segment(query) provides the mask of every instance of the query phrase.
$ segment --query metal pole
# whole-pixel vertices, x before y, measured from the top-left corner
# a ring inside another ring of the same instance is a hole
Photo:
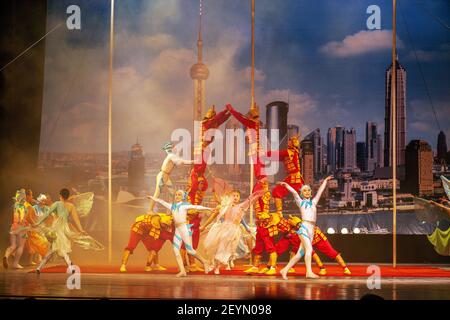
[[[255,67],[254,56],[254,27],[255,5],[255,0],[251,0],[251,104],[250,108],[254,108],[254,71]],[[250,195],[253,191],[254,179],[254,165],[253,160],[251,155],[250,158]],[[251,205],[250,210],[250,215],[249,222],[250,226],[254,226],[254,220],[253,205]],[[258,132],[255,134],[259,134]]]
[[[397,86],[396,63],[396,0],[393,0],[393,17],[392,46],[392,62],[391,85],[391,105],[392,137],[392,167],[393,209],[393,267],[396,268],[397,252],[397,245],[396,241],[397,235],[397,205],[396,207],[397,195],[396,187],[397,181],[396,173],[397,165],[397,123],[396,92]]]
[[[112,259],[112,86],[113,64],[114,32],[114,0],[111,0],[110,32],[110,41],[109,60],[108,99],[108,262],[111,263]]]

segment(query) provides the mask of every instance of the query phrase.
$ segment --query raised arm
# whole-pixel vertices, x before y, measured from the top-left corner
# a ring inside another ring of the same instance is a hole
[[[247,211],[253,203],[257,201],[261,196],[263,196],[266,191],[264,190],[260,190],[253,193],[244,201],[238,205],[241,210]]]
[[[180,165],[184,164],[185,165],[189,165],[194,163],[194,160],[186,160],[182,158],[175,154],[171,154],[171,159],[176,165]]]
[[[184,205],[183,207],[187,210],[203,210],[212,211],[215,209],[207,207],[206,207],[199,205]]]
[[[278,182],[278,184],[282,185],[290,192],[291,192],[298,207],[300,208],[301,206],[302,199],[300,197],[297,191],[288,184],[284,182]]]
[[[161,199],[151,196],[148,197],[151,198],[151,199],[165,207],[165,208],[170,209],[172,208],[172,204],[169,203]]]
[[[314,204],[317,204],[319,201],[321,196],[327,185],[328,181],[332,179],[334,177],[330,176],[327,176],[329,177],[325,178],[316,194],[312,200]]]
[[[241,123],[245,126],[249,128],[255,128],[255,125],[253,121],[244,116],[240,113],[233,109],[233,107],[229,104],[228,103],[226,107],[231,114],[232,115]]]

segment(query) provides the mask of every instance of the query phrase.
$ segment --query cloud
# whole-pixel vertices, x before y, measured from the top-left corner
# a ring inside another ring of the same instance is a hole
[[[416,60],[416,59],[421,62],[432,62],[439,61],[450,60],[450,44],[444,44],[440,46],[438,50],[423,50],[419,49],[414,52],[410,52],[407,57],[410,60]]]
[[[360,55],[368,53],[383,51],[391,49],[392,39],[392,31],[388,30],[378,30],[372,31],[362,30],[352,35],[348,35],[341,41],[332,41],[327,43],[319,48],[319,52],[331,56],[343,58]],[[403,43],[399,38],[397,41],[397,47],[402,49]]]

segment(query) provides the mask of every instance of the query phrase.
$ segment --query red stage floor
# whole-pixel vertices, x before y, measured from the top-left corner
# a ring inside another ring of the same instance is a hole
[[[376,265],[380,267],[381,277],[442,277],[446,277],[450,278],[450,267],[444,268],[432,266],[401,265],[396,268],[386,265]],[[349,276],[343,274],[342,268],[336,265],[327,265],[327,276],[336,277],[369,277],[373,272],[367,272],[369,265],[359,265],[348,265],[353,275]],[[81,273],[103,273],[108,274],[115,273],[119,273],[119,266],[80,266]],[[127,268],[129,274],[141,274],[145,273],[152,274],[174,274],[178,272],[176,268],[170,268],[166,271],[159,271],[145,272],[143,267],[131,266]],[[224,269],[221,271],[221,275],[234,276],[241,276],[246,275],[243,271],[248,266],[236,266],[234,270],[228,271]],[[43,273],[66,273],[66,266],[61,265],[59,266],[53,266],[42,270]],[[305,266],[300,266],[295,268],[296,272],[288,275],[290,276],[305,276]],[[194,272],[189,275],[204,275],[204,272]],[[256,277],[265,275],[253,274],[248,276]],[[313,266],[313,270],[318,273],[319,269]],[[215,275],[211,271],[209,275]],[[279,266],[277,270],[282,269]]]

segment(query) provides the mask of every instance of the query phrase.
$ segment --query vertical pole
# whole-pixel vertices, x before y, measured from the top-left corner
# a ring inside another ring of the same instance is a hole
[[[392,167],[393,209],[393,267],[396,268],[397,252],[397,245],[396,241],[397,235],[397,205],[396,207],[397,195],[396,187],[397,181],[396,173],[397,165],[397,123],[396,92],[397,86],[396,63],[396,0],[393,0],[393,17],[392,46],[392,61],[391,84],[391,99],[392,143]]]
[[[114,28],[114,0],[111,0],[110,32],[110,40],[109,61],[108,98],[108,262],[111,263],[112,259],[112,80],[113,66]]]
[[[251,0],[251,104],[250,108],[254,108],[254,71],[255,67],[254,56],[254,27],[255,5],[255,0]],[[250,195],[253,191],[254,179],[254,165],[253,160],[251,155],[250,160]],[[253,205],[251,205],[250,210],[250,215],[249,222],[250,226],[254,226],[254,220]],[[260,133],[255,133],[258,134]]]

